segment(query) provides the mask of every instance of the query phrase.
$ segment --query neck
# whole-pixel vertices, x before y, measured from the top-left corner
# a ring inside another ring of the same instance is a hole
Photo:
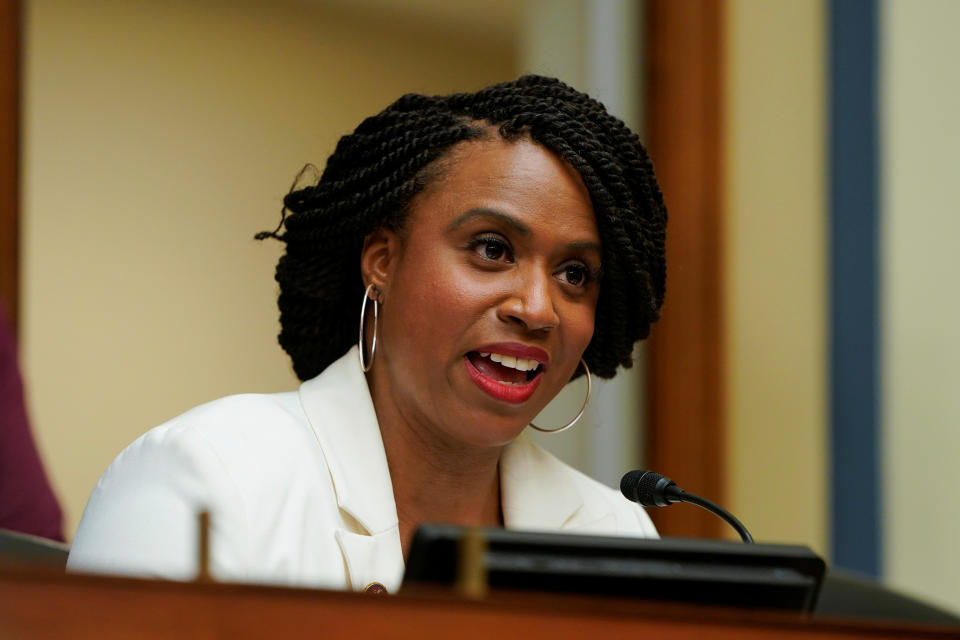
[[[399,522],[404,558],[408,553],[413,534],[419,525],[427,522],[480,526],[502,526],[499,473],[499,458],[503,447],[479,447],[452,441],[443,435],[443,431],[421,420],[405,416],[393,402],[390,394],[381,397],[372,379],[370,385],[390,472]]]

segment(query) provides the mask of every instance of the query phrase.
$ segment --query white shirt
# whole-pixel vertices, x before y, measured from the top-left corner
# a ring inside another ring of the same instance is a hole
[[[386,457],[370,394],[354,348],[294,393],[234,395],[197,407],[143,435],[120,453],[96,485],[87,505],[68,559],[68,570],[125,574],[187,580],[197,575],[198,512],[206,508],[211,514],[211,570],[216,579],[359,590],[375,580],[394,593],[400,585],[404,568],[396,509]],[[505,448],[500,461],[502,508],[506,528],[653,537],[657,534],[645,511],[615,491],[572,469],[522,436]]]

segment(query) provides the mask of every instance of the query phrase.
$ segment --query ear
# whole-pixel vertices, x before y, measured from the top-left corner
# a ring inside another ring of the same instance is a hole
[[[387,292],[402,249],[400,239],[396,232],[387,229],[381,228],[368,235],[364,240],[361,255],[361,270],[364,286],[374,285],[380,294],[377,299],[382,301],[383,295]]]

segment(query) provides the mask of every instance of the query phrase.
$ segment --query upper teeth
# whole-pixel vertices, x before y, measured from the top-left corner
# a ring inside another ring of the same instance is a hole
[[[488,353],[480,352],[480,356],[487,357],[494,362],[500,363],[503,366],[516,369],[522,371],[528,371],[536,369],[539,365],[537,361],[532,359],[528,359],[494,353]]]

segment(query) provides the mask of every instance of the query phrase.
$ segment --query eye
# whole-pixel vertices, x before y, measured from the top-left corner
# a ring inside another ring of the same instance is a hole
[[[582,264],[576,263],[568,263],[560,268],[557,273],[557,276],[567,283],[577,287],[585,287],[595,280],[595,275],[589,268]]]
[[[513,262],[512,248],[504,238],[494,235],[483,235],[473,239],[470,244],[470,249],[477,253],[481,257],[487,260],[494,261]]]

